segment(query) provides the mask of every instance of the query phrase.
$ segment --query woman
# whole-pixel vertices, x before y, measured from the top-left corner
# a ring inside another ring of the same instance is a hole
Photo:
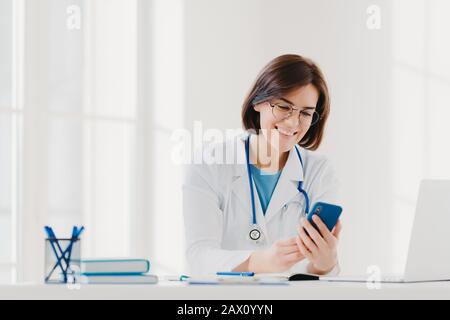
[[[313,216],[320,233],[304,218],[309,205],[319,201],[337,204],[338,183],[327,159],[314,153],[321,143],[330,108],[329,92],[321,70],[310,60],[297,55],[284,55],[274,59],[262,70],[244,102],[242,112],[242,121],[247,134],[203,150],[201,155],[211,158],[218,154],[228,154],[235,149],[237,160],[232,163],[220,161],[209,163],[190,165],[187,170],[183,192],[183,204],[186,232],[188,262],[194,274],[214,273],[218,271],[253,272],[298,272],[318,274],[338,274],[337,244],[342,224],[339,220],[331,233],[318,217]]]

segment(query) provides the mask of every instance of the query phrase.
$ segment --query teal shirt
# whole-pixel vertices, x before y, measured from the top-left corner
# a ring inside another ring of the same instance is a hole
[[[281,171],[273,174],[272,173],[268,173],[262,170],[251,164],[250,167],[251,173],[256,186],[257,191],[260,201],[263,212],[265,214],[281,173]]]

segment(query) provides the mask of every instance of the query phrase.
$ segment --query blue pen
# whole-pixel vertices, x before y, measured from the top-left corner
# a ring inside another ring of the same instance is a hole
[[[84,230],[84,226],[83,226],[79,229],[75,226],[74,225],[71,239],[69,255],[69,260],[70,262],[70,257],[72,249],[72,248],[74,241],[79,240],[79,238],[81,234]]]
[[[56,234],[54,233],[52,228],[50,227],[46,227],[48,231],[48,233],[53,240],[55,240],[55,243],[59,250],[61,254],[64,252],[60,245],[59,244],[58,240],[57,242]]]
[[[73,244],[75,240],[79,239],[80,234],[84,231],[84,226],[79,229],[75,226],[73,227],[71,241],[69,245],[66,249],[61,256],[58,257],[57,253],[52,240],[54,238],[56,238],[54,233],[52,229],[50,227],[46,226],[45,225],[45,229],[48,235],[51,244],[55,254],[57,257],[57,261],[55,265],[47,277],[47,281],[49,279],[58,265],[60,266],[64,274],[67,273],[67,270],[64,270],[61,262],[64,258],[68,269],[70,263],[72,248]],[[66,260],[66,256],[67,252],[69,255],[67,259]]]
[[[44,227],[44,228],[47,234],[48,238],[50,242],[50,244],[57,258],[59,257],[58,253],[57,252],[55,245],[54,247],[53,239],[54,239],[49,227],[47,226]],[[60,262],[60,259],[58,259],[57,262],[57,264],[59,264],[61,268],[62,270],[63,268]]]
[[[67,258],[66,259],[66,255],[68,248],[65,249],[67,250],[63,250],[60,244],[56,235],[51,227],[47,227],[49,232],[60,252],[60,256],[59,258],[57,254],[57,262],[59,261],[63,272],[64,282],[67,283],[67,271],[69,267],[69,262]],[[65,270],[63,267],[61,261],[62,263],[62,259],[65,263]]]
[[[55,266],[46,278],[46,280],[48,280],[58,265],[61,269],[64,275],[65,275],[65,271],[64,268],[61,263],[61,257],[59,257],[59,256],[53,242],[54,237],[54,233],[52,231],[50,227],[46,226],[44,228],[48,236],[50,243],[51,246],[57,259]]]
[[[79,230],[76,226],[74,226],[72,232],[71,241],[68,247],[64,253],[64,258],[67,252],[68,252],[69,255],[67,260],[69,264],[70,262],[71,256],[73,244],[75,241],[79,240],[79,238],[81,234],[84,230],[84,229],[83,225]]]
[[[54,242],[59,250],[61,255],[61,256],[66,264],[66,270],[68,266],[68,262],[67,259],[65,255],[65,250],[63,250],[56,236],[56,235],[51,227],[47,227],[50,235],[51,235],[51,238],[53,238]]]
[[[217,272],[216,275],[219,276],[240,276],[249,277],[254,276],[254,272]]]
[[[72,231],[71,240],[69,245],[66,251],[68,251],[68,260],[67,258],[68,264],[68,269],[70,265],[71,256],[72,252],[72,249],[74,241],[76,241],[78,232],[78,228],[75,226],[74,226]],[[64,255],[64,257],[66,253],[65,251]]]
[[[78,231],[76,234],[76,238],[79,238],[81,234],[84,230],[85,229],[83,225]]]

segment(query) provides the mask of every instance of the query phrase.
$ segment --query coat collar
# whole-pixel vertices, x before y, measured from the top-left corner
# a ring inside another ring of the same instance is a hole
[[[295,149],[296,147],[303,159],[304,155],[300,147],[296,145],[291,151],[290,149],[289,155],[281,176],[285,176],[288,180],[293,181],[303,181],[304,177],[303,168],[299,158]],[[234,147],[237,149],[237,164],[235,172],[235,176],[241,176],[248,175],[247,170],[246,163],[245,142],[248,136],[248,135],[239,136],[237,140],[237,146]]]
[[[289,153],[288,159],[283,169],[271,199],[264,218],[267,222],[280,211],[281,208],[299,194],[297,187],[299,181],[303,181],[304,175],[302,165],[295,149],[291,149]],[[252,213],[249,180],[246,163],[245,141],[249,135],[243,135],[237,139],[237,153],[238,165],[235,166],[235,176],[232,187],[236,196],[239,198],[244,206],[248,211],[250,222]],[[259,202],[259,198],[255,188],[254,187],[255,197],[255,207],[259,207],[256,202]],[[299,146],[295,146],[299,151],[302,156],[303,163],[305,163],[304,154]],[[260,220],[262,213],[257,215],[257,219]]]

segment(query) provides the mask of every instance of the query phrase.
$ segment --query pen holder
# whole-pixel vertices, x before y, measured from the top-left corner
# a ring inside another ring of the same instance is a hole
[[[81,246],[79,238],[47,238],[45,241],[45,272],[44,279],[45,283],[69,283],[74,282],[76,274],[79,273],[80,269]]]

